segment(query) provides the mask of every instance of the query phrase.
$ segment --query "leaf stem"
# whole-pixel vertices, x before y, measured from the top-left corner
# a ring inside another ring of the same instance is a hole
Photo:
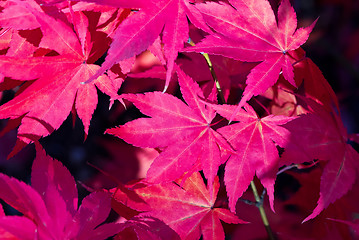
[[[276,240],[276,238],[274,236],[268,221],[263,205],[263,199],[260,198],[262,197],[259,197],[257,189],[255,185],[254,181],[250,181],[252,182],[250,184],[255,198],[257,205],[258,208],[264,225],[267,232],[268,236],[270,240]]]
[[[216,74],[214,70],[213,65],[210,59],[208,54],[206,53],[201,53],[204,57],[211,73],[212,77],[215,82],[216,87],[219,98],[220,104],[222,104],[226,103],[221,87]],[[195,46],[195,43],[189,38],[188,42],[191,46]]]
[[[210,70],[213,80],[214,78],[215,83],[219,98],[221,104],[224,104],[226,102],[224,96],[219,82],[213,67],[213,65],[210,59],[208,54],[206,53],[202,53]]]

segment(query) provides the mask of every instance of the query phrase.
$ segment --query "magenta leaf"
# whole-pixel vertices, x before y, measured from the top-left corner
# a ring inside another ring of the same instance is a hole
[[[131,208],[143,212],[136,217],[145,219],[149,217],[157,218],[162,221],[170,227],[183,239],[199,239],[202,234],[205,240],[218,239],[224,239],[224,231],[220,220],[228,223],[239,224],[247,223],[240,219],[234,214],[227,209],[214,207],[215,202],[219,188],[218,176],[214,179],[212,188],[206,187],[200,174],[196,172],[185,180],[183,179],[173,182],[150,185],[139,184],[134,186],[130,186],[129,189],[133,189],[131,194],[136,194],[141,201],[137,200],[127,193],[117,189],[114,195],[115,200],[122,203]],[[139,225],[137,228],[143,229],[141,222],[137,223],[133,221],[134,226]],[[164,226],[159,225],[160,230],[166,230]],[[182,187],[178,186],[181,183]],[[145,207],[143,202],[146,203]],[[180,182],[184,180],[184,183]]]
[[[0,226],[11,233],[17,230],[23,233],[24,239],[30,239],[31,234],[37,239],[104,239],[111,236],[122,230],[121,224],[110,223],[98,226],[106,220],[111,208],[111,195],[107,192],[95,192],[86,197],[83,201],[79,209],[77,209],[77,189],[73,178],[67,169],[59,162],[47,156],[44,150],[38,144],[37,149],[37,157],[34,159],[32,177],[33,187],[0,173],[0,198],[25,215],[22,217],[0,216]],[[9,223],[4,221],[9,219]]]
[[[143,94],[129,94],[123,95],[123,98],[132,102],[144,114],[153,118],[140,118],[119,127],[107,130],[107,132],[123,139],[127,142],[136,146],[143,147],[167,147],[155,160],[152,164],[147,174],[147,179],[156,183],[175,180],[187,171],[191,170],[199,158],[206,177],[211,184],[217,172],[218,168],[221,163],[221,148],[228,150],[230,147],[226,141],[215,131],[209,126],[216,113],[212,110],[207,108],[200,98],[203,98],[203,94],[197,83],[183,73],[179,68],[177,71],[183,97],[188,105],[171,95],[158,92],[151,92]]]
[[[277,171],[281,165],[278,151],[276,146],[285,147],[288,143],[290,134],[288,130],[280,126],[293,120],[294,119],[290,117],[269,115],[260,119],[253,109],[248,104],[245,111],[241,110],[234,116],[234,120],[239,120],[241,122],[220,128],[218,132],[222,134],[229,142],[235,150],[226,164],[224,180],[227,188],[227,193],[229,197],[229,207],[234,213],[236,203],[239,198],[247,188],[249,184],[253,179],[254,175],[256,174],[267,191],[272,210],[274,210],[274,185]],[[229,119],[237,106],[225,105],[211,105],[219,114]]]
[[[188,39],[188,26],[187,15],[192,23],[205,31],[212,32],[204,22],[201,15],[195,7],[186,0],[161,0],[151,2],[143,1],[144,7],[137,13],[125,20],[118,28],[114,36],[114,40],[108,52],[106,59],[101,68],[97,73],[86,81],[86,84],[94,80],[108,69],[114,64],[140,53],[148,48],[162,32],[163,51],[167,61],[167,68],[165,88],[164,92],[167,88],[174,68],[174,62],[177,57],[179,51],[181,51],[185,43]],[[104,5],[108,4],[119,7],[118,3],[105,2]]]
[[[0,238],[3,239],[12,239],[31,240],[36,239],[35,234],[36,236],[36,225],[29,219],[25,217],[15,216],[0,216]],[[13,236],[13,237],[7,235],[9,234]],[[7,231],[5,232],[1,231],[3,230]],[[18,230],[21,229],[20,231]]]
[[[318,215],[332,203],[346,194],[351,188],[355,181],[359,167],[358,163],[359,155],[348,143],[348,135],[339,117],[334,113],[328,113],[323,106],[308,100],[308,104],[313,109],[313,113],[302,115],[298,118],[284,125],[291,133],[290,145],[289,143],[283,155],[283,160],[289,163],[298,163],[309,162],[315,159],[327,161],[321,177],[320,191],[320,195],[317,206],[314,210],[303,222],[310,220]]]
[[[315,21],[310,27],[297,29],[297,22],[295,13],[288,0],[282,1],[278,11],[278,26],[273,12],[267,0],[231,0],[230,2],[233,6],[211,2],[196,5],[207,24],[215,30],[216,34],[208,36],[195,46],[187,49],[187,51],[204,52],[221,55],[243,61],[249,61],[254,62],[261,61],[263,62],[253,69],[247,80],[247,86],[244,91],[243,96],[238,106],[229,121],[231,121],[238,110],[246,102],[253,97],[264,92],[277,82],[281,69],[285,79],[295,86],[293,68],[292,64],[293,60],[291,52],[295,50],[305,43],[315,23]]]

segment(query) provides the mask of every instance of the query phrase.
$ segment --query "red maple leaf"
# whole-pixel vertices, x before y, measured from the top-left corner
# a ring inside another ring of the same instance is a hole
[[[134,239],[141,240],[161,240],[166,239],[175,240],[179,240],[180,236],[172,229],[162,221],[156,218],[149,216],[141,215],[141,214],[132,218],[124,223],[124,227],[125,229],[115,236],[114,240],[129,240],[127,239],[136,240]],[[112,208],[116,209],[115,207]]]
[[[157,92],[150,92],[143,94],[125,94],[120,96],[130,101],[145,115],[151,116],[151,118],[142,118],[129,122],[122,126],[107,130],[106,133],[112,134],[123,139],[129,143],[139,147],[165,148],[163,152],[154,160],[147,174],[148,181],[159,183],[165,181],[172,181],[178,178],[187,171],[192,171],[198,162],[209,183],[212,184],[214,178],[217,174],[218,168],[223,162],[221,159],[221,148],[228,150],[231,149],[226,140],[210,127],[211,122],[215,116],[215,111],[207,107],[199,98],[204,98],[202,91],[195,82],[178,68],[177,72],[182,94],[187,105],[176,97],[165,93]]]
[[[0,3],[2,8],[3,8],[0,14],[0,25],[4,28],[10,28],[18,30],[22,30],[33,29],[40,27],[40,25],[33,14],[22,5],[17,4],[15,1],[8,1]]]
[[[202,14],[204,19],[209,26],[215,30],[216,34],[209,35],[194,47],[188,48],[187,51],[204,52],[213,54],[217,54],[243,61],[257,62],[261,61],[261,63],[255,67],[247,77],[247,84],[238,108],[243,106],[251,97],[262,93],[276,82],[281,71],[285,79],[295,86],[294,76],[292,63],[293,57],[290,52],[295,50],[305,43],[315,23],[308,27],[297,29],[297,22],[296,15],[288,0],[283,0],[278,9],[278,24],[268,1],[264,0],[231,0],[230,2],[233,6],[211,2],[196,5]]]
[[[107,70],[114,64],[122,60],[129,58],[146,50],[156,39],[162,33],[163,52],[167,61],[167,70],[165,87],[164,92],[167,88],[174,68],[174,62],[177,57],[179,51],[183,48],[184,44],[188,39],[188,34],[189,30],[187,16],[193,24],[204,31],[212,32],[204,22],[201,15],[195,7],[187,0],[163,0],[151,1],[143,0],[134,2],[132,8],[140,7],[139,12],[125,20],[119,27],[113,37],[114,38],[105,61],[99,71],[86,82],[90,82]],[[101,1],[93,0],[91,2],[118,7],[124,7],[124,4],[131,5],[128,1]]]
[[[33,239],[34,234],[36,226],[35,225],[31,220],[18,216],[6,216],[3,209],[1,205],[0,206],[0,238],[6,240],[25,240],[29,239],[29,240]],[[21,226],[22,230],[23,231],[17,231],[13,235],[12,232],[5,229],[10,229],[14,227],[15,225],[15,228]]]
[[[92,193],[83,199],[81,206],[77,209],[78,196],[75,182],[69,171],[59,162],[47,156],[44,150],[37,146],[37,155],[33,163],[31,179],[32,187],[26,184],[3,174],[0,174],[0,198],[23,214],[23,216],[0,216],[0,228],[20,239],[99,239],[104,239],[113,235],[121,230],[121,224],[111,223],[104,224],[98,227],[107,217],[111,209],[111,195],[107,192],[101,191]]]
[[[305,53],[303,49],[299,48],[292,54],[297,56],[295,57],[302,60],[297,62],[296,62],[294,66],[294,71],[296,83],[300,83],[303,82],[304,91],[304,95],[320,103],[324,106],[330,111],[332,107],[333,102],[339,111],[339,105],[338,100],[333,90],[328,82],[324,77],[322,73],[316,64],[312,60],[307,57],[305,57]]]
[[[324,161],[328,161],[321,176],[320,195],[317,206],[313,211],[313,213],[306,218],[304,222],[316,217],[323,210],[350,190],[356,178],[357,172],[359,168],[358,162],[359,158],[359,154],[354,150],[352,146],[347,143],[348,139],[348,135],[339,116],[332,112],[328,113],[323,106],[311,101],[307,100],[307,102],[311,108],[311,113],[306,114],[284,125],[291,133],[291,139],[283,155],[284,160],[288,163],[298,163],[309,162],[315,159]],[[298,145],[293,146],[293,143],[301,143]]]
[[[235,211],[235,206],[237,201],[242,195],[252,180],[255,174],[257,175],[263,185],[267,190],[272,210],[274,210],[274,185],[277,171],[280,166],[279,154],[276,146],[285,147],[288,143],[290,134],[288,130],[280,126],[292,120],[292,117],[270,115],[260,119],[253,108],[246,104],[246,111],[241,110],[234,116],[233,120],[241,122],[217,129],[229,142],[235,150],[231,155],[226,164],[224,180],[225,181],[227,193],[229,197],[229,206],[231,211]],[[229,119],[237,106],[225,105],[210,105],[221,115]]]
[[[91,118],[97,104],[97,92],[96,87],[111,97],[112,101],[117,99],[117,91],[123,80],[118,79],[111,79],[104,74],[91,84],[81,84],[85,79],[91,77],[100,67],[93,64],[93,55],[101,56],[107,48],[98,48],[92,50],[93,43],[88,28],[88,18],[80,11],[74,12],[70,10],[70,17],[74,22],[61,21],[62,18],[56,19],[48,15],[34,1],[14,1],[21,7],[27,10],[36,20],[40,26],[43,35],[39,47],[55,50],[58,56],[34,56],[26,57],[22,55],[8,56],[0,55],[0,71],[4,76],[23,81],[37,79],[24,86],[21,92],[12,100],[1,106],[0,111],[0,118],[6,118],[15,119],[23,116],[18,132],[19,140],[23,142],[28,143],[48,134],[59,127],[69,114],[75,101],[75,107],[80,118],[83,122],[86,135],[89,128]]]
[[[218,176],[215,178],[212,195],[207,189],[200,174],[196,171],[193,175],[186,179],[184,183],[177,182],[177,184],[172,182],[153,185],[146,185],[139,183],[129,187],[129,191],[123,192],[118,189],[113,190],[115,200],[135,210],[142,212],[139,216],[148,216],[160,219],[170,227],[177,232],[181,239],[199,239],[202,233],[204,239],[224,239],[224,232],[220,220],[228,223],[232,223],[236,224],[245,222],[241,220],[235,215],[228,210],[223,208],[217,208],[214,206],[219,186]]]

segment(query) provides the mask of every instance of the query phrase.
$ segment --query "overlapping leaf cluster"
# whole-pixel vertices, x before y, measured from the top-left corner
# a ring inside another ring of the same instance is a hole
[[[82,120],[85,133],[89,131],[92,115],[97,105],[97,89],[111,97],[111,104],[116,100],[130,102],[146,116],[105,131],[137,147],[159,149],[160,153],[149,168],[146,178],[135,184],[130,184],[111,190],[114,209],[121,215],[132,208],[132,213],[124,224],[105,224],[97,227],[108,215],[108,206],[98,204],[108,201],[108,192],[93,193],[83,200],[82,206],[77,210],[77,192],[72,178],[59,162],[50,160],[39,146],[33,167],[32,188],[5,175],[1,175],[0,197],[22,213],[23,217],[0,216],[0,234],[20,239],[69,239],[99,239],[116,234],[119,239],[135,235],[139,239],[165,239],[169,236],[180,239],[224,239],[225,235],[220,220],[231,224],[245,223],[235,215],[236,204],[256,175],[267,191],[271,207],[274,211],[274,187],[278,171],[281,167],[315,161],[326,163],[321,178],[320,195],[317,206],[306,221],[315,217],[331,204],[348,192],[355,181],[358,170],[359,155],[348,143],[349,137],[341,121],[335,94],[316,65],[308,58],[301,47],[307,40],[315,24],[297,30],[297,17],[289,0],[280,1],[276,17],[268,0],[191,1],[185,0],[87,1],[9,0],[0,2],[0,91],[16,89],[15,97],[0,107],[0,119],[8,119],[8,127],[18,127],[18,139],[13,155],[24,146],[50,134],[60,126],[70,113],[75,114]],[[117,94],[122,82],[132,80],[126,76],[164,79],[162,88],[152,92]],[[162,64],[139,74],[131,72],[136,55],[149,50]],[[215,207],[219,186],[218,171],[224,164],[224,181],[230,210]],[[200,53],[212,54],[214,73],[210,76],[212,66],[195,68]],[[183,100],[166,92],[170,83],[177,81]],[[27,230],[21,233],[14,230],[18,224]],[[240,101],[235,100],[240,88],[243,92]],[[96,65],[103,55],[105,59],[101,66]],[[207,185],[205,185],[199,171],[203,172]],[[192,38],[196,44],[186,44]],[[59,169],[54,171],[55,164]]]

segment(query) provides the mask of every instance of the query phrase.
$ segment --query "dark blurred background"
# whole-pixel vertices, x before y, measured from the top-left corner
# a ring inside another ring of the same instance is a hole
[[[359,36],[359,1],[353,0],[334,0],[302,1],[298,0],[292,2],[299,18],[299,24],[305,26],[318,17],[320,17],[308,41],[304,46],[308,56],[317,64],[334,90],[339,100],[341,110],[342,118],[349,133],[359,132]]]

